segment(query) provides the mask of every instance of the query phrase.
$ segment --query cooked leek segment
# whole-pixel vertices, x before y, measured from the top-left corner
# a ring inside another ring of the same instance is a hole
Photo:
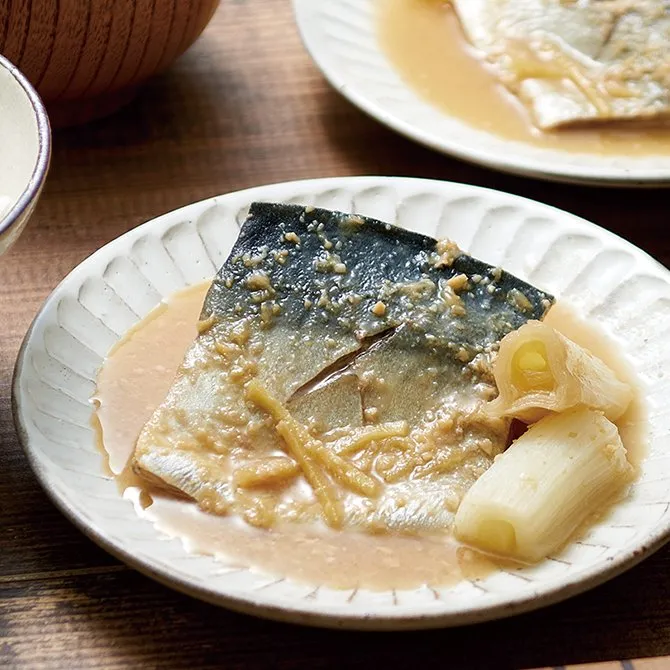
[[[534,422],[550,412],[560,412],[570,408],[581,406],[602,411],[609,420],[616,421],[626,410],[633,395],[630,387],[618,379],[613,371],[601,360],[585,349],[544,323],[532,321],[502,339],[494,368],[494,376],[500,394],[487,408],[494,415],[515,417],[527,422]]]
[[[527,562],[536,562],[560,548],[585,519],[602,508],[629,482],[632,471],[617,429],[602,413],[584,408],[578,408],[542,419],[511,445],[475,483],[463,498],[455,519],[455,534],[458,539],[485,551]]]

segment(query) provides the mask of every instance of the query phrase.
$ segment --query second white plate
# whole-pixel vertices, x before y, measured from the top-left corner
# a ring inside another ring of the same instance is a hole
[[[416,94],[401,78],[378,45],[376,7],[379,0],[329,0],[325,2],[310,0],[293,0],[295,15],[304,43],[316,64],[334,87],[354,104],[382,123],[410,138],[439,151],[502,171],[558,181],[604,185],[637,186],[655,186],[670,181],[670,156],[653,156],[634,158],[630,156],[563,152],[509,140],[474,128],[432,106]]]

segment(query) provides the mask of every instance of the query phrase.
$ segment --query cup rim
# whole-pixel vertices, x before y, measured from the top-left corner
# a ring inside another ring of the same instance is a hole
[[[20,196],[14,203],[4,217],[0,218],[0,236],[7,231],[16,223],[38,194],[45,180],[49,166],[51,154],[51,127],[46,109],[38,93],[19,68],[5,57],[0,54],[0,68],[6,69],[22,89],[28,98],[36,118],[38,134],[38,154],[34,169],[26,186]]]

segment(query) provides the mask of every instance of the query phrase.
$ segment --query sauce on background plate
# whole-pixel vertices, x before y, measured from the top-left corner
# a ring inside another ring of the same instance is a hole
[[[541,132],[533,126],[522,104],[500,84],[493,73],[478,56],[465,37],[455,12],[443,0],[378,0],[378,23],[379,39],[382,49],[407,85],[427,102],[453,117],[476,129],[488,132],[509,140],[517,141],[543,148],[579,153],[638,156],[670,154],[670,127],[626,128],[614,124],[598,127]]]

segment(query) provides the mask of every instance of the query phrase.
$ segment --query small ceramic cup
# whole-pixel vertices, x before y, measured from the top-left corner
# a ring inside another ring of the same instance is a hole
[[[42,189],[48,171],[51,149],[51,133],[48,117],[41,99],[26,78],[12,63],[0,55],[0,254],[4,253],[17,239],[31,216]]]

